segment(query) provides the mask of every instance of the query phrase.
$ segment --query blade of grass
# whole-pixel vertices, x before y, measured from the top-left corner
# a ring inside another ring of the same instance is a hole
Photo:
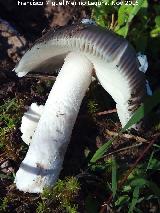
[[[156,144],[153,145],[153,146],[159,149],[160,149],[160,145]]]
[[[128,213],[133,213],[133,211],[135,207],[139,197],[139,191],[140,187],[138,186],[136,186],[133,192],[133,196],[130,207],[129,206],[129,210]]]
[[[146,169],[146,173],[147,171],[150,167],[151,163],[152,160],[154,155],[154,151],[153,151],[150,156]]]
[[[117,189],[117,165],[116,160],[114,156],[112,156],[112,191],[113,199],[115,197]]]
[[[95,163],[98,159],[100,159],[111,146],[113,142],[117,137],[116,135],[114,138],[109,140],[108,142],[103,145],[97,150],[93,156],[90,161],[91,163]]]
[[[157,185],[157,184],[144,178],[137,178],[131,182],[130,185],[133,186],[137,186],[141,187],[141,188],[146,186],[158,197],[160,197],[160,189]]]

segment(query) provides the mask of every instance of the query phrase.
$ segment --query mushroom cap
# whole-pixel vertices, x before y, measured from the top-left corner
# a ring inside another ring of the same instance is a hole
[[[113,82],[116,90],[116,86],[118,94],[113,92],[108,90],[109,86],[105,86],[108,82],[105,83],[103,76],[97,75],[101,84],[111,95],[117,103],[121,105],[121,99],[119,102],[118,96],[124,96],[122,103],[122,105],[127,102],[127,104],[129,107],[129,111],[135,111],[138,107],[142,100],[146,94],[145,79],[144,74],[138,70],[140,65],[136,56],[136,53],[133,47],[129,44],[127,40],[117,35],[111,31],[107,30],[95,25],[77,24],[72,26],[62,27],[57,30],[51,30],[38,40],[36,42],[32,47],[32,48],[27,51],[18,64],[15,69],[15,70],[20,78],[30,71],[39,72],[53,72],[53,70],[61,67],[64,61],[64,59],[68,53],[74,51],[83,53],[94,64],[95,70],[103,66],[104,74],[105,76],[105,69],[108,70],[106,73],[108,79]],[[119,94],[124,92],[124,90],[129,90],[129,92],[125,94]],[[122,87],[125,82],[125,89]],[[117,75],[117,82],[115,80]],[[112,82],[109,82],[110,86]],[[96,64],[98,61],[98,65]]]
[[[126,75],[133,70],[138,69],[139,64],[134,50],[128,42],[127,40],[117,35],[111,31],[102,28],[94,25],[78,24],[79,25],[74,25],[60,28],[56,30],[52,29],[35,42],[31,48],[26,52],[20,61],[15,68],[15,70],[21,78],[24,72],[24,75],[30,71],[40,71],[44,72],[45,70],[53,72],[53,67],[59,68],[63,65],[64,59],[69,52],[73,51],[82,52],[87,55],[91,55],[102,60],[104,60],[108,63],[114,63],[115,59],[119,56],[125,47],[125,51],[119,62],[119,64],[115,64],[115,66],[120,66],[121,71],[126,72]],[[127,66],[132,60],[130,72]]]

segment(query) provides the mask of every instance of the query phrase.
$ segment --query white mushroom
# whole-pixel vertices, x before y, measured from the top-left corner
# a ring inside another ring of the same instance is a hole
[[[15,70],[20,78],[30,71],[44,72],[46,70],[50,73],[55,67],[59,67],[63,64],[62,68],[50,93],[37,126],[32,138],[32,142],[26,156],[21,165],[16,175],[15,181],[17,188],[25,192],[31,192],[35,193],[42,192],[44,187],[52,185],[57,179],[61,170],[64,156],[81,103],[86,91],[90,84],[91,80],[93,66],[100,82],[104,88],[113,98],[117,104],[117,112],[123,127],[137,108],[141,103],[146,93],[144,74],[138,70],[138,63],[134,49],[130,46],[126,40],[117,36],[108,30],[104,30],[96,26],[80,24],[79,25],[62,28],[56,31],[51,31],[43,37],[29,50],[25,53]],[[65,62],[63,63],[65,57]]]

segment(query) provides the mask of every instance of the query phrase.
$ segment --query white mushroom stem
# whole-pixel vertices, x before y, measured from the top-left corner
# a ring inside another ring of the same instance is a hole
[[[93,67],[90,61],[84,56],[79,53],[70,53],[66,58],[63,66],[49,95],[48,99],[46,103],[41,117],[31,143],[28,151],[26,156],[21,165],[16,175],[15,182],[18,189],[26,192],[37,193],[42,192],[44,187],[48,186],[54,183],[57,179],[61,170],[65,152],[69,141],[71,136],[72,131],[81,103],[86,91],[89,86],[91,82],[92,72]]]

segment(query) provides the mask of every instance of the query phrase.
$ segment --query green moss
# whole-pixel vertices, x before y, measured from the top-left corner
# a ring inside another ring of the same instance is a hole
[[[14,99],[16,98],[7,100],[3,105],[0,106],[0,122],[4,124],[3,125],[4,127],[13,128],[20,122],[23,112],[22,109],[24,105],[23,102],[23,100],[19,99]]]
[[[38,202],[38,206],[36,210],[36,213],[45,213],[46,211],[45,203],[43,202]]]
[[[13,159],[16,154],[16,148],[18,147],[14,147],[13,139],[12,137],[16,131],[17,126],[20,125],[21,119],[24,112],[24,105],[23,101],[24,100],[12,98],[14,99],[8,99],[5,103],[0,106],[0,138],[1,140],[0,145],[0,149],[3,149],[8,156]]]
[[[7,208],[9,203],[9,199],[6,197],[4,197],[2,201],[1,199],[0,208],[0,212],[6,212],[7,210]]]
[[[88,101],[88,110],[89,114],[93,114],[97,112],[98,110],[98,105],[95,100],[92,100],[92,99]]]
[[[79,183],[75,177],[69,177],[63,180],[58,180],[54,186],[54,187],[49,188],[45,188],[41,196],[42,202],[39,203],[36,212],[39,213],[46,212],[50,212],[52,208],[52,205],[55,210],[54,212],[61,212],[76,213],[78,208],[78,205],[75,204],[75,199],[78,195],[79,189],[80,191],[80,187]]]

